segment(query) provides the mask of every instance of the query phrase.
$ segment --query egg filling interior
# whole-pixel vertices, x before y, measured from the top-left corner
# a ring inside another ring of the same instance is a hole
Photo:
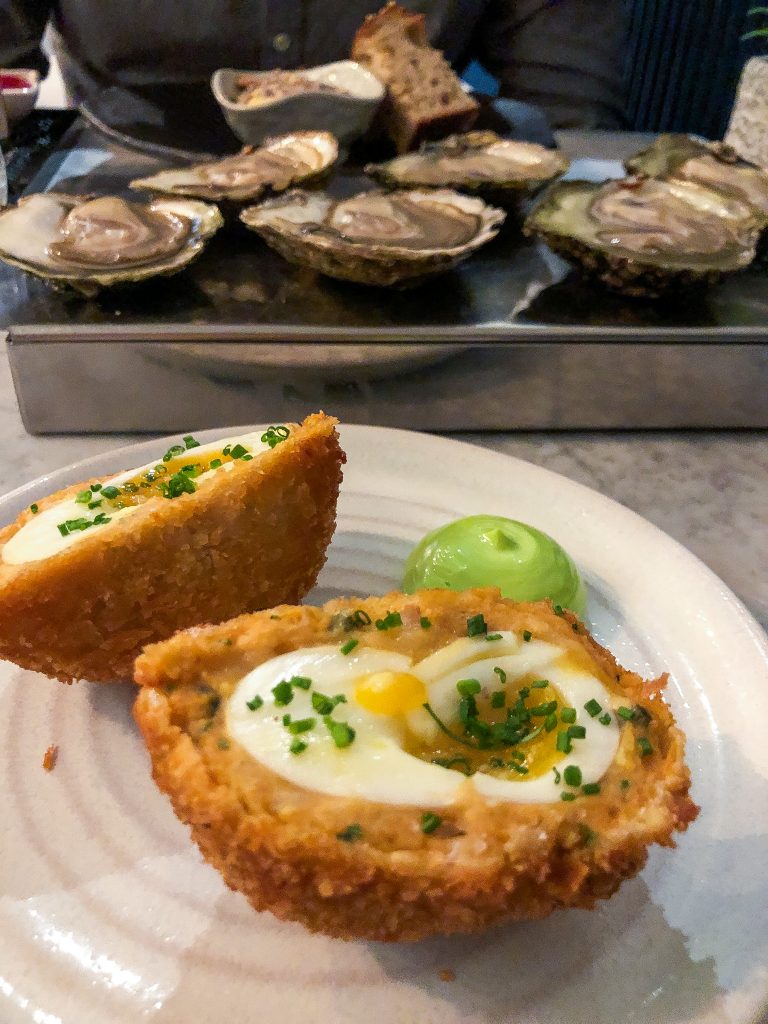
[[[125,472],[91,486],[78,494],[40,511],[36,505],[29,506],[33,516],[3,545],[1,559],[7,564],[18,564],[44,559],[65,549],[84,536],[92,535],[92,529],[105,527],[137,509],[152,498],[173,500],[194,492],[217,472],[231,470],[237,462],[252,460],[286,439],[290,433],[288,426],[279,425],[260,431],[201,445],[190,435],[168,449],[159,460]]]
[[[587,655],[510,631],[459,638],[417,663],[401,652],[363,646],[363,642],[315,646],[280,655],[255,668],[237,684],[226,706],[226,733],[259,762],[295,784],[314,791],[393,804],[445,806],[457,801],[469,786],[487,799],[531,803],[571,799],[562,793],[599,793],[599,782],[617,753],[620,731],[613,699]]]

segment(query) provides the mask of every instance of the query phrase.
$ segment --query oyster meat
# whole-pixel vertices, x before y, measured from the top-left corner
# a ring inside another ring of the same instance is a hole
[[[29,195],[0,213],[0,259],[48,281],[55,286],[68,286],[90,297],[103,288],[178,272],[201,253],[208,240],[223,223],[216,206],[185,199],[156,199],[151,202],[129,202],[117,196],[103,196],[94,199],[49,192]]]
[[[184,168],[167,170],[146,178],[136,179],[130,183],[131,188],[165,194],[179,195],[215,201],[227,200],[240,203],[256,200],[268,190],[280,192],[294,185],[308,182],[325,174],[338,158],[338,142],[331,133],[316,131],[302,131],[268,139],[259,148],[245,147],[239,154],[216,161],[201,163]]]
[[[366,192],[345,200],[335,200],[328,195],[295,190],[257,206],[249,207],[240,214],[242,222],[260,234],[268,244],[291,262],[309,266],[331,277],[382,286],[413,284],[428,276],[447,270],[494,237],[505,217],[504,213],[478,199],[445,189],[432,191]]]
[[[637,177],[597,184],[583,181],[560,182],[550,187],[524,223],[525,234],[541,236],[553,250],[575,261],[610,287],[632,295],[658,295],[672,287],[714,282],[723,274],[744,269],[754,258],[759,229],[755,218],[745,220],[733,217],[729,201],[702,187]]]
[[[651,146],[626,161],[626,167],[631,172],[675,182],[689,182],[715,191],[723,197],[732,200],[734,217],[741,211],[741,217],[757,216],[763,227],[768,226],[768,172],[743,160],[726,144],[715,142],[701,142],[683,134],[665,134],[658,137]]]
[[[563,154],[534,143],[504,139],[491,131],[475,131],[450,137],[437,143],[425,143],[418,152],[404,155],[384,163],[367,165],[364,171],[388,187],[401,188],[424,187],[447,187],[490,195],[501,202],[506,195],[513,199],[532,193],[568,169],[569,161]]]

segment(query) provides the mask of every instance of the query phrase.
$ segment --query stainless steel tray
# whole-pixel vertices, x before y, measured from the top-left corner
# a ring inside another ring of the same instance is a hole
[[[9,331],[11,363],[25,426],[32,432],[152,431],[220,425],[225,422],[295,417],[310,407],[324,406],[348,420],[435,429],[715,426],[768,427],[768,275],[751,270],[694,299],[675,296],[665,302],[622,299],[583,281],[544,246],[524,239],[513,222],[497,240],[461,267],[416,290],[389,292],[331,281],[286,263],[237,224],[222,231],[199,262],[183,275],[91,301],[67,298],[6,267],[0,273],[0,307]],[[78,122],[67,137],[68,152],[53,155],[31,187],[81,192],[123,189],[130,178],[158,166],[157,159],[106,140],[93,129]],[[646,136],[563,132],[559,141],[589,175],[642,146]],[[330,186],[339,194],[350,194],[364,184],[358,172],[345,168]]]

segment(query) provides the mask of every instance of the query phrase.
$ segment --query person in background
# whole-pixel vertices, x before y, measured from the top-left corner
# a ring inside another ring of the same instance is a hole
[[[348,57],[354,35],[366,15],[380,9],[382,0],[107,0],[0,0],[0,67],[48,68],[39,45],[47,23],[52,21],[54,45],[69,92],[88,118],[101,125],[161,143],[171,134],[180,143],[200,150],[232,138],[209,91],[209,75],[220,66],[262,70],[310,66]],[[405,0],[404,6],[426,15],[429,37],[459,72],[476,59],[499,80],[500,95],[542,107],[553,127],[618,128],[623,124],[624,98],[622,81],[626,7],[622,0]]]

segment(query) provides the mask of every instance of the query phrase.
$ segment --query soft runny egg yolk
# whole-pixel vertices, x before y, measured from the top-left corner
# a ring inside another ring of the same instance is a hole
[[[406,714],[422,706],[428,699],[425,685],[419,677],[408,672],[380,671],[363,676],[357,681],[354,692],[355,699],[360,706],[371,713],[390,716]]]

